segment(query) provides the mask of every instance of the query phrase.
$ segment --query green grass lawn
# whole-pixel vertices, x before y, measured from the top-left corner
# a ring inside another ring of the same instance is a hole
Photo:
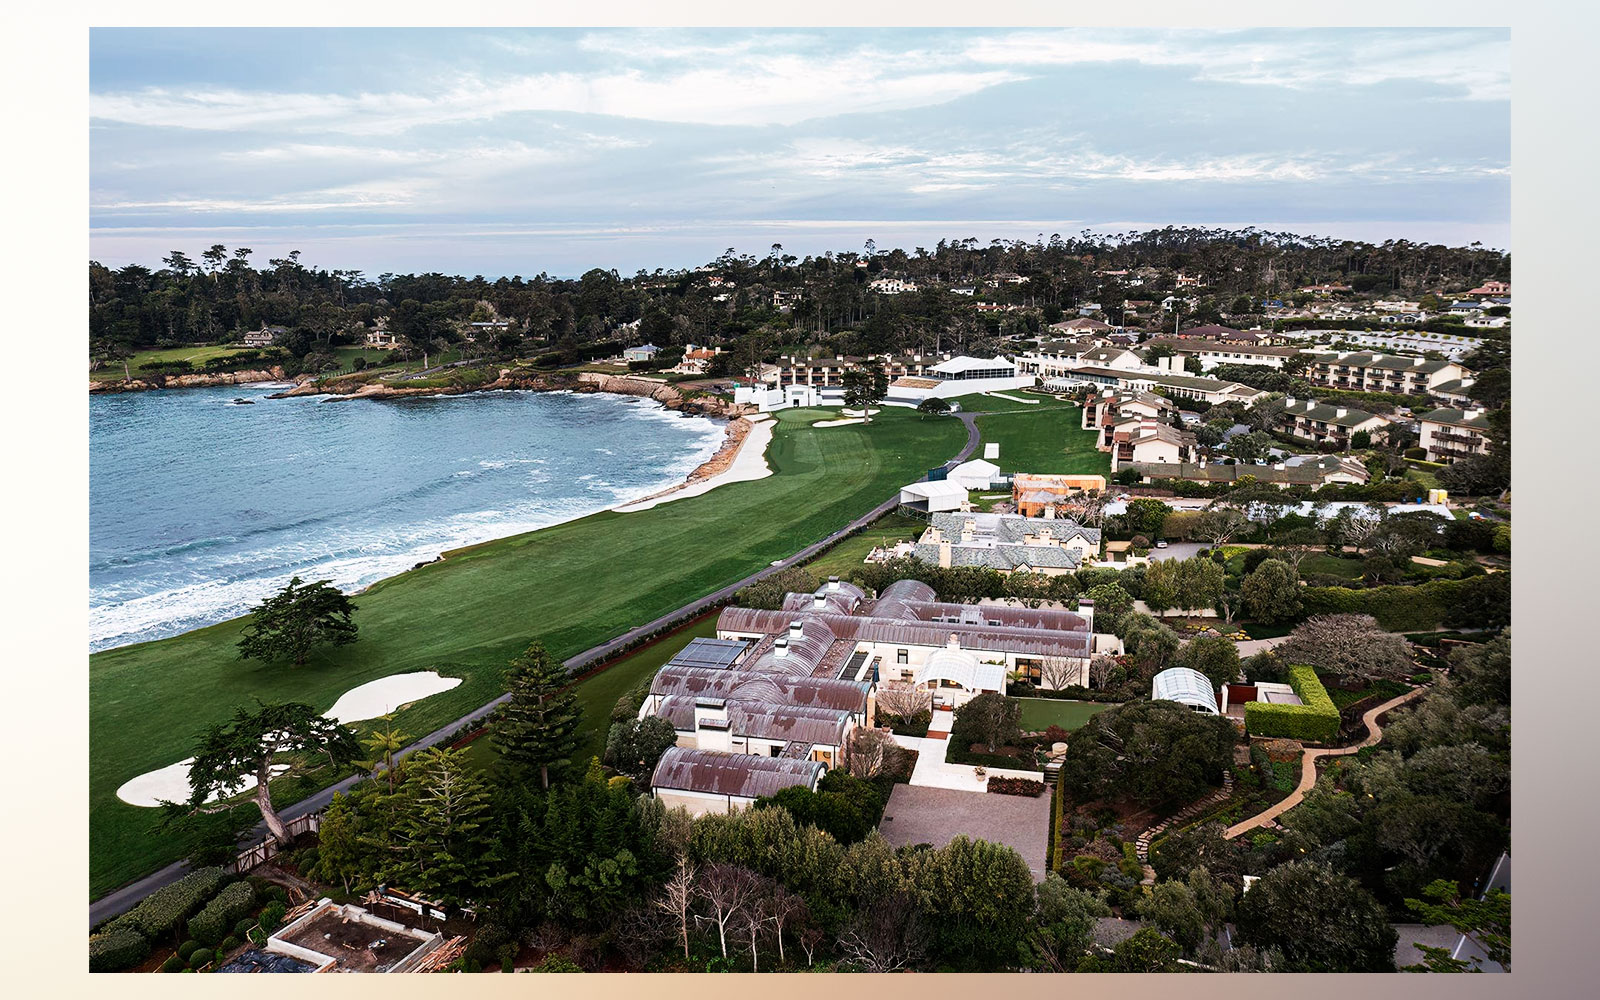
[[[1074,730],[1084,725],[1090,717],[1111,706],[1106,704],[1041,698],[1021,698],[1021,725],[1024,731],[1041,731],[1053,724],[1067,730]]]
[[[1035,406],[1011,404],[1013,408],[1000,412],[988,412],[976,419],[983,445],[998,443],[1000,456],[997,463],[1005,473],[1061,474],[1097,474],[1110,477],[1110,455],[1095,450],[1095,431],[1081,429],[1081,409],[1075,405],[1052,400]],[[981,445],[974,457],[982,457],[984,449]],[[1003,403],[1008,401],[989,399],[990,403]]]
[[[820,577],[833,575],[846,576],[849,572],[862,566],[867,555],[874,547],[916,538],[927,528],[927,522],[895,512],[891,512],[875,522],[862,532],[844,540],[826,552],[805,564],[805,568]]]
[[[959,451],[965,434],[960,422],[923,420],[913,411],[888,408],[867,425],[809,429],[820,411],[782,411],[767,457],[776,474],[632,514],[604,513],[450,553],[446,559],[378,583],[356,598],[360,642],[321,652],[302,668],[238,661],[235,648],[244,620],[233,620],[169,639],[101,652],[90,657],[90,891],[97,896],[176,858],[176,846],[151,832],[154,810],[125,805],[114,790],[134,776],[187,757],[199,730],[257,699],[300,700],[325,711],[347,689],[389,674],[432,669],[465,679],[459,687],[399,712],[396,724],[414,736],[431,731],[497,695],[506,661],[537,639],[559,657],[570,656],[741,578],[837,529]],[[594,687],[607,712],[619,691],[603,697],[608,684],[627,685],[622,677]]]
[[[222,346],[204,345],[145,350],[136,352],[127,359],[128,371],[136,378],[141,376],[140,365],[159,362],[187,361],[198,367],[210,360],[258,349],[235,346]],[[113,364],[105,364],[90,373],[90,380],[122,379],[124,374],[123,364],[119,361]]]

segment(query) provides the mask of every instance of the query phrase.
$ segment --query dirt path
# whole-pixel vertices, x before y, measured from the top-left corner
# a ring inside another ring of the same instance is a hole
[[[1377,720],[1387,712],[1422,695],[1428,688],[1424,685],[1374,707],[1363,714],[1363,722],[1368,730],[1368,736],[1359,743],[1345,747],[1329,749],[1304,749],[1302,758],[1300,780],[1297,787],[1288,797],[1258,814],[1231,827],[1226,831],[1225,838],[1231,839],[1252,829],[1264,826],[1301,802],[1306,794],[1315,784],[1317,777],[1316,760],[1325,757],[1351,755],[1366,747],[1376,744],[1382,738],[1382,730]]]

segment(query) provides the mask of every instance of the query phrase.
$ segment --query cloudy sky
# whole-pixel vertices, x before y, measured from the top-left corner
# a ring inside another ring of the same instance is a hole
[[[775,241],[797,254],[880,245],[931,246],[941,238],[1023,238],[1169,224],[1240,225],[1379,240],[1392,237],[1510,248],[1509,32],[1500,29],[1164,31],[1146,30],[189,30],[94,30],[91,39],[91,256],[107,264],[152,263],[175,247],[194,255],[213,242],[254,247],[257,261],[298,248],[310,265],[380,271],[575,275],[595,265],[620,269],[695,266],[731,247],[760,255]]]

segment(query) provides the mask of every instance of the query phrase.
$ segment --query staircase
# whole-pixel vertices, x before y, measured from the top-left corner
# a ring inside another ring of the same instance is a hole
[[[1151,885],[1155,882],[1155,871],[1149,863],[1149,848],[1152,841],[1174,824],[1180,825],[1225,800],[1231,795],[1233,786],[1233,772],[1225,769],[1222,787],[1206,796],[1191,803],[1183,809],[1141,832],[1136,841],[1136,854],[1145,874],[1140,884]]]

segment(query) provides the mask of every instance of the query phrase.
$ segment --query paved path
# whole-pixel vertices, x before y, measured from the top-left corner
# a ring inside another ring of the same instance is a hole
[[[1302,758],[1300,779],[1297,787],[1288,797],[1260,813],[1229,828],[1224,837],[1231,839],[1252,829],[1264,826],[1301,802],[1306,794],[1315,784],[1317,777],[1316,760],[1325,757],[1351,755],[1366,747],[1376,744],[1383,737],[1378,718],[1397,707],[1422,695],[1429,688],[1422,686],[1381,704],[1364,713],[1363,720],[1369,735],[1359,743],[1347,747],[1328,749],[1304,749]]]
[[[612,656],[640,638],[699,615],[730,600],[736,592],[776,572],[808,560],[852,532],[866,526],[898,506],[898,490],[893,497],[819,541],[732,584],[567,659],[563,665],[574,675]],[[152,892],[180,879],[189,869],[187,862],[175,862],[144,878],[120,888],[89,904],[90,927],[127,911]],[[416,751],[442,742],[469,724],[477,723],[510,697],[504,694],[425,736],[395,754],[399,760]],[[325,809],[335,793],[348,791],[368,776],[358,773],[279,811],[285,822]],[[967,441],[956,457],[946,464],[952,466],[966,460],[978,446],[978,433],[973,414],[959,413],[968,433]],[[252,843],[265,838],[267,833],[263,822],[252,831]]]

